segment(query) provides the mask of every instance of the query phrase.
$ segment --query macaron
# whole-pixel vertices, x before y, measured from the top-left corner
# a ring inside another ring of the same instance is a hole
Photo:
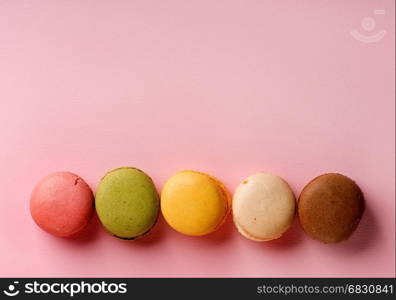
[[[161,194],[161,207],[162,213],[167,223],[175,230],[183,234],[191,236],[201,236],[209,234],[217,230],[224,222],[230,211],[231,203],[231,198],[225,187],[219,180],[212,176],[204,173],[190,170],[185,170],[178,172],[168,179],[163,188]]]
[[[279,238],[291,225],[295,216],[295,197],[287,182],[281,178],[273,174],[259,172],[248,177],[237,187],[233,197],[232,206],[233,217],[234,223],[239,232],[245,237],[254,241],[268,241]]]
[[[30,200],[30,208],[31,216],[38,226],[47,232],[55,236],[62,237],[69,237],[78,233],[88,224],[94,210],[94,199],[92,191],[85,181],[77,175],[69,172],[58,172],[49,175],[40,180],[33,189]]]
[[[96,211],[100,221],[107,231],[116,237],[123,239],[131,240],[139,238],[148,233],[157,221],[159,210],[159,197],[155,186],[151,178],[145,172],[133,167],[122,167],[110,171],[102,178],[97,188],[95,200]]]
[[[347,239],[356,229],[363,214],[365,205],[362,191],[356,183],[351,179],[341,174],[333,173],[328,173],[315,178],[305,186],[300,195],[298,203],[298,212],[300,224],[305,232],[314,239],[318,240],[324,243],[336,243]]]

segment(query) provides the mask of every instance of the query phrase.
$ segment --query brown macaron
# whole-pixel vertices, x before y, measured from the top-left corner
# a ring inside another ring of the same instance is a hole
[[[318,240],[325,243],[336,243],[347,239],[355,230],[359,223],[364,211],[364,199],[363,194],[358,185],[351,179],[343,175],[335,173],[328,173],[315,178],[306,185],[300,195],[298,203],[298,214],[300,223],[304,231],[314,239]]]

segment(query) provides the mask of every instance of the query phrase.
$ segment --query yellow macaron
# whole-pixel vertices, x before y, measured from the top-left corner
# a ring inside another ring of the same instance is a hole
[[[161,211],[167,223],[175,230],[183,234],[193,236],[202,236],[213,232],[219,228],[224,222],[230,211],[231,205],[231,199],[230,195],[223,184],[216,178],[207,174],[190,170],[184,170],[178,172],[167,180],[162,190],[161,197]]]

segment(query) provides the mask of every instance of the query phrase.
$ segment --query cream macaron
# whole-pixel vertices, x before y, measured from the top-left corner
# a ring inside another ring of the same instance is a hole
[[[243,236],[254,241],[268,241],[279,238],[291,225],[295,216],[295,197],[287,182],[278,176],[268,173],[256,173],[245,179],[237,188],[234,194],[232,204],[233,219],[236,227]]]

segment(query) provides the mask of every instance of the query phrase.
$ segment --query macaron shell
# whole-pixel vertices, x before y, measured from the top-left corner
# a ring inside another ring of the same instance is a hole
[[[32,192],[30,203],[30,209],[32,217],[39,227],[51,234],[60,237],[69,237],[81,231],[88,223],[92,215],[94,208],[94,198],[91,190],[84,180],[77,175],[69,172],[58,172],[47,176],[37,183]]]
[[[222,183],[214,177],[203,173],[189,170],[185,170],[177,173],[166,182],[161,193],[161,209],[165,219],[170,226],[179,232],[187,235],[196,236],[200,236],[208,234],[218,229],[224,222],[230,210],[230,204],[231,198],[228,192]]]
[[[234,221],[235,226],[240,234],[246,238],[254,241],[261,242],[269,241],[275,239],[273,238],[266,239],[264,238],[260,238],[253,236],[250,234],[245,230],[236,222]]]
[[[140,237],[147,233],[154,225],[157,221],[159,209],[159,198],[155,187],[150,177],[142,171],[138,169],[130,167],[123,167],[108,172],[102,179],[97,189],[95,202],[98,216],[102,224],[109,232],[117,237],[124,239],[135,239]]]
[[[232,199],[231,195],[228,191],[224,184],[219,180],[215,177],[210,175],[211,174],[204,174],[210,177],[210,179],[216,183],[219,190],[221,194],[221,197],[227,202],[225,203],[226,207],[225,212],[223,216],[222,220],[215,229],[214,231],[218,229],[226,221],[227,217],[231,211],[232,205]],[[203,174],[205,173],[200,173]]]
[[[234,222],[239,232],[244,236],[252,240],[259,241],[267,241],[278,238],[289,228],[292,223],[295,216],[295,196],[287,183],[280,177],[267,173],[257,173],[250,176],[239,185],[236,190],[233,199],[233,214]]]
[[[227,218],[227,217],[231,211],[232,203],[232,197],[223,183],[215,177],[208,174],[204,174],[210,177],[210,179],[216,183],[219,191],[221,194],[221,196],[225,202],[225,206],[226,206],[222,219],[217,225],[211,232],[213,232],[219,229],[225,222]]]
[[[364,197],[358,185],[351,179],[341,174],[333,173],[328,173],[317,177],[310,181],[304,188],[299,198],[298,207],[298,212],[300,223],[303,229],[308,235],[317,240],[327,243],[334,243],[342,241],[348,238],[354,231],[358,225],[364,211]]]

